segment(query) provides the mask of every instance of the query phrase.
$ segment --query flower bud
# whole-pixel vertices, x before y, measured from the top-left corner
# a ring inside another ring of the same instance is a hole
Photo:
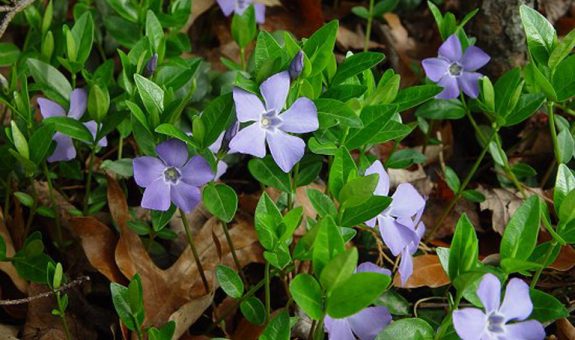
[[[300,75],[303,69],[304,65],[304,56],[303,51],[300,50],[293,59],[290,64],[289,69],[289,74],[291,79],[293,80],[297,79]]]
[[[158,55],[159,54],[155,53],[153,55],[148,61],[145,67],[144,74],[145,77],[151,77],[154,73],[156,69],[157,65],[158,57]]]

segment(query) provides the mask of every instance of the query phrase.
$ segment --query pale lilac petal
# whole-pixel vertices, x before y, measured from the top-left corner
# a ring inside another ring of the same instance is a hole
[[[289,92],[290,84],[290,79],[288,71],[283,71],[272,76],[267,79],[261,84],[260,89],[261,93],[264,98],[267,110],[269,111],[273,110],[278,113],[282,110],[286,102],[287,97]]]
[[[217,2],[224,15],[227,17],[228,16],[234,11],[235,7],[236,0],[217,0]]]
[[[495,275],[491,274],[487,274],[483,276],[476,293],[483,305],[487,313],[498,310],[501,302],[500,298],[501,284],[499,280]]]
[[[237,118],[239,122],[259,121],[262,115],[265,111],[264,105],[258,97],[254,94],[244,90],[240,88],[234,87],[233,90],[233,97],[235,105]]]
[[[398,186],[396,190],[392,196],[392,201],[389,207],[390,211],[390,215],[397,217],[411,217],[417,214],[425,205],[425,201],[423,198],[415,188],[414,186],[408,183],[403,183]]]
[[[143,157],[138,157],[133,160],[133,165],[134,179],[137,184],[141,187],[146,187],[156,180],[162,178],[166,167],[164,163],[159,159],[155,157],[145,156],[141,156]]]
[[[181,181],[194,186],[199,187],[213,180],[215,175],[212,170],[209,164],[203,157],[199,156],[195,156],[191,158],[181,170],[182,176]]]
[[[230,151],[253,155],[253,156],[261,158],[266,155],[265,140],[266,132],[260,127],[259,123],[255,123],[239,131],[236,135],[230,142]]]
[[[180,168],[184,166],[188,159],[188,152],[187,145],[183,142],[179,140],[175,139],[170,139],[157,145],[156,150],[159,157],[169,166]]]
[[[55,102],[45,98],[38,98],[37,101],[39,105],[41,114],[43,118],[56,117],[61,116],[65,116],[66,114],[65,110],[60,105]]]
[[[86,122],[84,124],[86,127],[91,133],[94,139],[95,137],[96,139],[97,131],[98,127],[96,121],[92,121],[94,120]],[[102,147],[106,147],[107,145],[107,139],[105,136],[98,141],[98,146]]]
[[[461,59],[461,63],[465,71],[475,71],[480,68],[486,65],[490,61],[490,56],[486,54],[483,50],[475,46],[469,46],[466,50]]]
[[[445,59],[441,58],[427,58],[422,61],[422,65],[427,77],[434,82],[438,82],[441,78],[447,74],[450,64]]]
[[[178,184],[171,186],[170,196],[175,205],[179,208],[186,213],[190,212],[197,206],[201,199],[200,189],[198,187],[188,184],[181,180]]]
[[[73,140],[69,137],[59,132],[56,132],[53,137],[53,141],[56,141],[56,146],[51,156],[48,157],[47,160],[49,162],[66,161],[74,159],[76,156],[76,150],[73,143]]]
[[[347,318],[352,331],[360,340],[372,340],[392,321],[392,316],[386,307],[380,306],[376,307],[368,307],[357,313]]]
[[[217,168],[214,180],[219,180],[222,175],[225,174],[228,168],[228,166],[226,162],[222,161],[218,161],[216,167]]]
[[[507,285],[504,298],[499,311],[505,318],[505,322],[515,320],[519,321],[527,319],[533,310],[533,305],[529,293],[529,287],[523,280],[516,278],[512,278]]]
[[[484,334],[484,329],[486,328],[487,316],[481,310],[474,308],[465,308],[463,309],[455,310],[453,313],[453,324],[457,334],[464,340],[480,340]]]
[[[401,283],[402,287],[403,286],[411,276],[413,272],[413,259],[408,247],[405,247],[402,251],[401,253],[401,257],[399,266],[398,271],[400,275]]]
[[[87,95],[85,89],[76,89],[71,92],[70,98],[70,106],[68,114],[69,117],[74,118],[78,120],[83,116],[86,110],[87,104]]]
[[[460,93],[458,83],[456,78],[449,75],[445,75],[437,84],[443,87],[443,91],[436,95],[436,99],[454,99],[458,97]]]
[[[265,5],[263,4],[258,3],[254,3],[255,15],[256,22],[259,24],[261,24],[265,23]]]
[[[381,161],[377,160],[371,166],[366,169],[365,175],[367,176],[373,174],[378,174],[379,176],[378,183],[374,192],[375,195],[382,196],[387,196],[389,192],[390,184],[389,176],[385,170]]]
[[[461,76],[457,78],[458,85],[463,91],[466,94],[471,98],[477,98],[479,94],[479,79],[483,76],[479,73],[475,72],[463,72]]]
[[[537,340],[543,340],[546,334],[543,325],[539,321],[533,320],[526,321],[510,324],[505,325],[507,339]]]
[[[444,58],[451,62],[459,61],[462,57],[462,47],[460,41],[456,35],[451,35],[440,47],[438,52],[440,57]]]
[[[285,133],[280,131],[273,133],[269,133],[265,136],[273,158],[277,165],[286,173],[290,171],[296,163],[300,161],[304,154],[305,148],[305,144],[302,139]]]
[[[326,315],[324,323],[324,327],[328,335],[328,340],[350,340],[355,339],[348,322],[347,318],[341,319],[334,319]]]
[[[208,147],[208,148],[212,153],[217,154],[221,148],[224,137],[225,132],[226,131],[222,132],[213,144]]]
[[[356,272],[360,273],[361,272],[369,272],[378,273],[386,275],[391,276],[391,271],[385,268],[383,268],[371,262],[363,262],[356,268]]]
[[[303,97],[299,97],[289,109],[279,116],[282,120],[282,123],[280,127],[281,130],[292,133],[306,133],[316,131],[319,127],[318,115],[316,106],[310,99]]]
[[[375,217],[365,222],[366,225],[373,228],[373,226],[374,228],[377,221],[377,217]]]
[[[171,204],[170,197],[170,184],[166,183],[163,178],[158,178],[147,186],[144,192],[141,204],[143,208],[162,211],[165,211],[169,209]]]
[[[396,222],[393,218],[379,215],[378,218],[379,229],[383,240],[394,256],[398,256],[404,248],[408,246],[412,242],[417,242],[417,234],[411,229]]]

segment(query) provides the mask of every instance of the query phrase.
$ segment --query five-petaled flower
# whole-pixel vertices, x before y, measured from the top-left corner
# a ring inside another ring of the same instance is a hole
[[[521,280],[516,278],[510,280],[506,288],[505,294],[502,304],[500,299],[501,284],[498,278],[492,274],[485,274],[477,290],[477,295],[484,307],[484,311],[476,308],[466,308],[455,310],[453,314],[453,324],[458,335],[464,340],[511,340],[515,339],[534,340],[545,339],[544,327],[539,321],[533,320],[524,321],[529,317],[533,310],[533,305],[529,293],[529,286]]]
[[[78,120],[84,115],[87,105],[87,95],[84,89],[74,89],[70,95],[70,106],[67,114],[64,108],[55,102],[45,98],[38,98],[38,102],[41,114],[43,118],[57,117],[66,116]],[[56,142],[56,147],[51,155],[47,159],[48,162],[66,161],[76,158],[76,150],[74,146],[73,141],[70,137],[56,131],[52,139]],[[97,129],[97,123],[92,120],[84,123],[86,127],[92,134],[96,139]],[[98,146],[103,147],[107,147],[107,139],[104,137],[98,141]]]
[[[286,173],[290,171],[296,163],[300,161],[304,154],[305,148],[305,143],[301,138],[293,136],[287,133],[305,133],[312,132],[318,129],[319,125],[316,105],[310,99],[303,97],[298,98],[289,109],[282,113],[282,110],[285,105],[290,87],[290,76],[286,70],[270,77],[261,84],[260,89],[266,105],[254,94],[237,87],[233,89],[233,97],[235,104],[238,121],[243,122],[255,122],[240,130],[231,141],[229,146],[231,151],[252,155],[261,158],[266,155],[266,142],[277,165]]]
[[[194,156],[189,159],[187,145],[183,142],[175,139],[171,139],[157,145],[156,150],[159,158],[148,156],[137,157],[133,161],[135,183],[145,188],[141,204],[142,208],[164,211],[168,210],[172,202],[186,213],[191,212],[201,200],[200,187],[213,179],[214,175],[208,162],[202,156]]]
[[[455,35],[451,35],[441,46],[438,52],[439,56],[436,58],[427,58],[422,61],[422,65],[428,78],[432,81],[443,87],[443,91],[436,96],[436,98],[443,99],[452,99],[458,97],[461,90],[471,98],[476,98],[479,94],[479,86],[478,82],[482,74],[475,71],[487,64],[491,58],[486,53],[476,46],[469,46],[463,54],[460,39]]]
[[[383,240],[394,256],[402,255],[399,270],[402,283],[403,285],[411,275],[413,271],[412,255],[417,251],[418,245],[425,231],[425,227],[421,221],[421,216],[425,207],[425,200],[410,183],[401,183],[392,196],[392,201],[390,205],[376,217],[366,222],[368,226],[373,227],[377,224]],[[373,194],[381,196],[387,196],[390,188],[390,181],[388,175],[380,161],[375,161],[366,171],[365,175],[378,174],[380,178]]]
[[[253,0],[216,0],[219,6],[226,17],[230,15],[231,13],[235,13],[242,16],[246,9],[253,3],[255,12],[255,18],[257,23],[262,24],[265,22],[265,5],[261,3],[253,2]]]
[[[358,338],[361,340],[372,340],[392,321],[392,316],[386,307],[380,306],[368,307],[353,315],[342,319],[336,319],[326,316],[324,326],[328,334],[329,340],[349,340]],[[370,262],[364,262],[357,267],[356,272],[373,272],[388,275],[392,275],[389,270],[380,267]]]

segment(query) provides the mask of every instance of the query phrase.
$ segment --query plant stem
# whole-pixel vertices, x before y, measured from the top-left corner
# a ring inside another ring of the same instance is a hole
[[[314,336],[314,340],[320,340],[324,338],[324,333],[325,335],[323,328],[324,321],[324,317],[322,317],[317,323],[315,329]]]
[[[118,145],[118,153],[117,157],[119,159],[117,160],[122,159],[123,151],[123,145],[124,139],[121,137],[120,137]]]
[[[542,267],[538,269],[534,276],[534,277],[530,284],[531,288],[535,288],[538,281],[549,260],[554,251],[558,244],[556,241],[552,241],[551,245],[548,249],[545,256]]]
[[[495,130],[489,139],[485,144],[479,156],[461,185],[459,189],[456,194],[435,224],[429,233],[426,239],[431,239],[435,233],[439,228],[445,219],[454,207],[472,178],[479,167],[489,148],[489,145],[493,139],[496,135],[498,130]]]
[[[222,225],[223,230],[229,247],[236,267],[241,278],[243,282],[247,282],[245,277],[244,276],[241,265],[237,256],[233,242],[229,232],[228,224],[224,221],[220,221]]]
[[[547,105],[549,117],[549,125],[553,144],[554,150],[555,158],[558,162],[563,163],[561,159],[561,156],[558,143],[557,131],[556,130],[554,112],[554,107],[553,109],[554,103],[549,101],[548,101]]]
[[[245,48],[241,47],[240,50],[240,63],[241,69],[245,71],[246,69],[245,52]]]
[[[55,213],[55,217],[57,237],[57,242],[59,245],[63,245],[63,238],[60,217],[59,213],[57,210],[57,205],[54,196],[54,191],[52,181],[49,174],[49,170],[46,162],[43,162],[43,169],[47,182],[49,191],[49,195],[51,206]]]
[[[60,292],[56,292],[56,297],[60,316],[64,328],[65,334],[67,340],[71,340],[73,339],[70,332],[67,320],[65,316],[65,308],[61,308],[63,307],[62,301],[62,297]]]
[[[187,239],[192,251],[194,259],[202,280],[206,293],[209,293],[210,290],[208,282],[196,248],[194,244],[188,221],[186,215],[182,209],[179,209],[184,228],[186,233]]]
[[[365,38],[364,47],[364,51],[368,51],[369,49],[369,45],[372,27],[373,13],[374,4],[374,0],[370,0],[369,5],[369,9],[367,23]]]
[[[91,189],[93,172],[94,161],[95,155],[95,151],[96,145],[93,145],[91,149],[89,164],[88,169],[88,174],[84,199],[84,205],[83,214],[87,216],[89,209],[89,197],[91,193]]]
[[[265,268],[265,295],[266,317],[266,321],[268,324],[271,319],[271,304],[270,283],[270,266],[269,262],[266,261]]]

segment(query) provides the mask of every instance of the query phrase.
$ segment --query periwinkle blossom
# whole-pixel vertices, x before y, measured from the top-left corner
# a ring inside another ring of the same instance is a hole
[[[292,81],[297,79],[299,77],[303,70],[304,64],[304,54],[302,50],[300,50],[294,57],[291,62],[289,66],[288,72]]]
[[[353,315],[345,318],[335,319],[328,316],[325,317],[324,326],[328,334],[329,340],[351,340],[357,338],[361,340],[373,340],[392,320],[392,316],[386,307],[380,306],[368,307]],[[357,267],[356,272],[373,272],[391,276],[391,271],[380,267],[370,262],[364,262]]]
[[[512,340],[516,339],[529,340],[540,340],[545,338],[545,331],[543,326],[539,321],[533,320],[524,321],[529,317],[533,310],[533,305],[529,293],[529,286],[522,280],[515,278],[511,279],[507,285],[503,302],[500,296],[501,284],[498,278],[492,274],[485,274],[477,290],[477,295],[484,306],[484,310],[476,308],[466,308],[455,310],[453,314],[453,324],[458,335],[464,340]]]
[[[427,58],[422,61],[422,65],[428,78],[432,81],[443,87],[443,91],[436,96],[436,98],[443,99],[452,99],[458,97],[461,90],[471,98],[476,98],[479,94],[479,86],[478,82],[482,75],[481,73],[475,72],[489,62],[490,58],[484,51],[475,46],[469,46],[463,53],[461,43],[459,39],[456,35],[452,35],[440,46],[437,58]]]
[[[134,176],[136,183],[145,189],[141,203],[142,208],[164,211],[168,210],[172,202],[186,213],[191,212],[201,200],[200,187],[214,179],[214,175],[208,162],[202,156],[195,156],[189,158],[187,146],[184,142],[175,139],[171,139],[157,145],[156,150],[159,158],[148,156],[137,157],[133,160]]]
[[[250,122],[254,123],[240,130],[231,141],[229,146],[231,151],[255,156],[261,158],[266,155],[266,144],[268,145],[272,156],[277,165],[286,173],[290,171],[296,163],[300,161],[304,154],[305,148],[305,142],[300,138],[288,133],[306,133],[316,131],[319,127],[317,109],[314,103],[309,99],[305,97],[298,98],[289,109],[283,112],[290,87],[290,77],[288,71],[283,71],[272,76],[263,82],[260,87],[260,91],[264,99],[265,104],[254,94],[237,87],[233,88],[233,95],[238,121],[243,123]]]
[[[368,226],[373,227],[377,226],[384,242],[389,248],[391,252],[394,256],[401,256],[399,271],[402,284],[404,284],[413,273],[413,268],[412,255],[417,251],[418,245],[425,231],[425,225],[420,221],[426,203],[424,199],[410,183],[401,183],[392,196],[392,201],[390,205],[376,217],[366,222]],[[390,185],[389,177],[380,161],[376,161],[366,170],[365,175],[378,174],[379,178],[374,194],[381,196],[385,196],[389,195]]]
[[[219,6],[226,17],[230,16],[233,13],[241,15],[246,11],[253,2],[255,13],[255,18],[257,23],[262,24],[265,22],[265,5],[261,3],[254,2],[253,0],[216,0]]]
[[[64,108],[55,102],[45,98],[38,98],[37,101],[39,105],[41,114],[43,118],[58,117],[62,117],[66,116],[79,121],[86,112],[87,104],[87,95],[85,89],[74,89],[70,95],[70,105],[67,114]],[[76,150],[74,146],[72,138],[56,131],[52,140],[56,142],[56,147],[51,155],[47,159],[48,162],[66,161],[76,158]],[[96,138],[97,130],[97,123],[93,120],[82,123],[91,133],[94,139]],[[104,137],[98,141],[98,146],[103,147],[107,147],[107,138]]]
[[[156,53],[154,53],[151,58],[150,58],[146,64],[144,71],[144,76],[149,77],[153,76],[157,67],[158,59],[158,54]]]

